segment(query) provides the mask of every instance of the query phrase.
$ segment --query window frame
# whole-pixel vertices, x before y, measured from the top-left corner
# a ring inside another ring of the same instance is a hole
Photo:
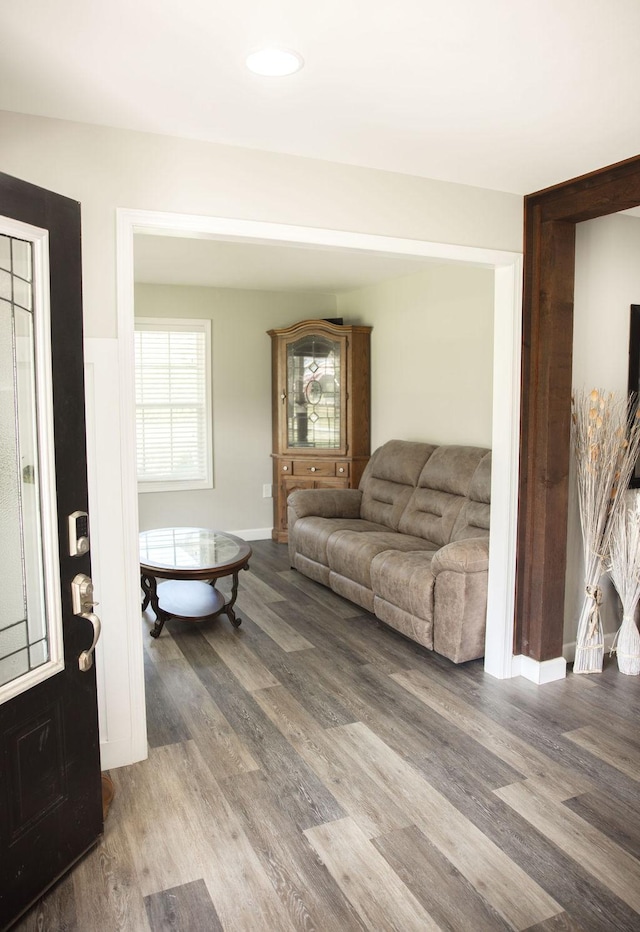
[[[162,492],[171,491],[176,492],[209,489],[213,489],[213,431],[212,408],[212,354],[211,319],[203,318],[160,317],[136,316],[134,320],[134,330],[142,332],[191,332],[204,333],[205,342],[204,355],[204,383],[205,461],[206,476],[202,479],[167,479],[155,481],[138,480],[138,493]],[[137,367],[134,361],[134,374],[137,380]],[[136,425],[138,406],[136,401]]]

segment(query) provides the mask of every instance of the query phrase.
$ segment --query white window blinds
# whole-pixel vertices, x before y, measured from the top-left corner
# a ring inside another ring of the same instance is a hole
[[[211,487],[210,320],[180,320],[137,318],[135,327],[136,416],[138,481],[141,491],[177,490]]]

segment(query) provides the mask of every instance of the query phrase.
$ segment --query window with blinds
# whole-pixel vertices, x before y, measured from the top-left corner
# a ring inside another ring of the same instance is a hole
[[[207,320],[136,318],[135,325],[136,426],[137,438],[137,463],[139,491],[153,491],[212,488],[211,347],[211,322]]]

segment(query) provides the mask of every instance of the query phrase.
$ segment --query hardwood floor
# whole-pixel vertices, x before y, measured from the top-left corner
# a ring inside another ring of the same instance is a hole
[[[640,737],[640,679],[621,675],[612,661],[599,676],[570,676],[540,688],[520,678],[501,682],[484,674],[481,661],[457,667],[382,626],[371,616],[289,569],[285,545],[255,542],[250,572],[242,574],[238,606],[243,626],[234,631],[225,618],[199,626],[170,621],[157,641],[149,638],[150,618],[143,620],[147,678],[149,760],[111,772],[116,790],[101,844],[15,927],[22,932],[158,932],[314,932],[427,932],[439,929],[451,932],[622,932],[640,929]]]

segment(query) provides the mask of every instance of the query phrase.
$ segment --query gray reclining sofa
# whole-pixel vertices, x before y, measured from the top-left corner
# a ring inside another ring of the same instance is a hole
[[[289,553],[291,566],[356,603],[408,637],[458,663],[484,656],[488,567],[491,453],[484,448],[391,440],[376,450],[365,469],[358,489],[322,489],[294,491],[288,498]]]

